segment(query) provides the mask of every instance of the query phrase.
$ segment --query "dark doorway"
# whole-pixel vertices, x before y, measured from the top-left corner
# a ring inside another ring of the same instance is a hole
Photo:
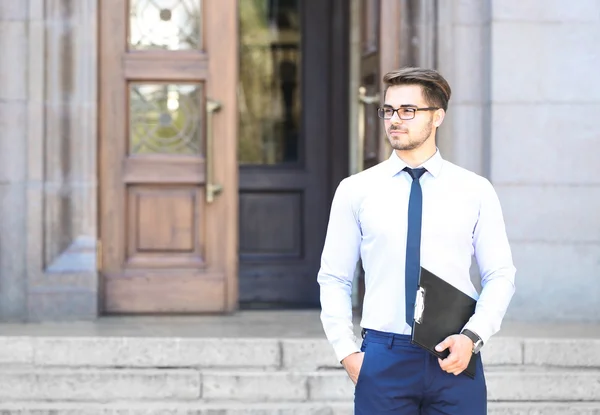
[[[336,186],[348,171],[348,2],[343,0],[253,0],[240,2],[240,72],[239,101],[239,264],[240,304],[242,308],[282,308],[315,307],[319,305],[319,292],[316,280],[329,213],[330,202]]]

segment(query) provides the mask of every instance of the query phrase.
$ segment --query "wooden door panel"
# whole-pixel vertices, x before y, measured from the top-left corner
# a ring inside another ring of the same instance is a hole
[[[210,275],[205,273],[180,273],[176,274],[165,272],[131,271],[124,279],[122,274],[116,275],[106,274],[104,289],[104,308],[112,313],[199,313],[219,311],[227,308],[227,287],[223,274]]]
[[[240,279],[240,289],[242,300],[247,308],[278,307],[292,308],[301,307],[314,307],[315,289],[314,284],[317,284],[317,294],[319,285],[315,282],[314,270],[306,266],[306,260],[300,260],[270,261],[262,260],[256,262],[256,267],[252,267],[254,261],[245,261],[245,273]]]
[[[174,267],[181,268],[193,268],[204,267],[206,263],[203,248],[206,243],[206,231],[203,223],[204,213],[203,193],[201,187],[175,188],[164,188],[153,186],[135,186],[129,188],[128,209],[129,217],[127,234],[128,238],[128,256],[126,260],[126,268],[133,267],[166,268]]]
[[[236,99],[237,63],[237,1],[231,0],[216,2],[196,1],[197,13],[184,18],[186,11],[181,2],[170,2],[171,9],[159,9],[156,2],[147,3],[145,10],[138,0],[102,0],[101,4],[100,91],[100,146],[101,188],[100,223],[102,246],[102,274],[104,311],[110,313],[201,312],[230,310],[237,307],[236,229],[237,199],[236,126],[229,121],[236,118]],[[176,36],[177,30],[153,31],[157,26],[172,28],[184,22],[194,22],[185,28],[185,36]],[[224,189],[215,198],[209,197],[208,189]],[[136,4],[145,12],[139,18],[135,16]]]
[[[196,157],[180,156],[175,158],[149,154],[139,158],[131,157],[124,161],[123,172],[123,181],[130,184],[143,183],[165,184],[170,183],[205,183],[206,177],[206,165],[205,160]]]
[[[266,260],[280,260],[301,259],[303,251],[303,239],[301,222],[297,219],[302,217],[303,210],[303,194],[299,191],[275,192],[274,193],[258,192],[246,192],[240,195],[240,221],[245,224],[244,231],[240,236],[240,257],[242,261],[247,262]]]
[[[178,190],[168,190],[151,187],[147,189],[134,187],[130,189],[130,202],[129,210],[134,220],[130,222],[129,235],[136,235],[138,238],[130,238],[130,258],[137,253],[163,252],[172,254],[193,252],[196,247],[195,239],[199,237],[195,231],[199,219],[195,213],[200,189]]]

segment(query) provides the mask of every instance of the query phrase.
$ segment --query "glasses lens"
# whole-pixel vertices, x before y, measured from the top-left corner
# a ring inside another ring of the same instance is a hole
[[[406,120],[408,120],[414,118],[416,111],[414,108],[404,108],[400,110],[400,118]]]
[[[380,118],[387,119],[391,119],[393,115],[393,110],[389,108],[378,108],[378,115]]]

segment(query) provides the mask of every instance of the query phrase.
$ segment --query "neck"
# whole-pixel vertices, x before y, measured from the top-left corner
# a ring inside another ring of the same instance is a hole
[[[425,144],[418,148],[411,150],[395,150],[397,156],[407,164],[410,168],[415,168],[421,165],[435,155],[437,150],[435,145],[431,146],[427,146],[425,142]]]

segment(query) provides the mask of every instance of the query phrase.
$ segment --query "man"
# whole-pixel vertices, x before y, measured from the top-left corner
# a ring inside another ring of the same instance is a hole
[[[514,291],[514,267],[499,201],[490,181],[444,160],[436,147],[436,132],[444,119],[451,93],[449,84],[437,71],[419,68],[405,68],[384,75],[386,88],[383,106],[378,109],[393,151],[389,159],[371,168],[343,180],[335,192],[318,279],[321,291],[322,321],[327,337],[355,386],[355,414],[438,415],[482,415],[487,413],[486,385],[479,350],[498,331]],[[420,265],[478,301],[475,312],[462,331],[443,340],[436,348],[440,351],[449,349],[450,355],[443,361],[409,341]],[[363,342],[359,350],[353,331],[351,295],[354,270],[360,258],[365,272],[365,292],[362,318]],[[479,266],[482,290],[479,296],[471,281],[469,271],[473,254]],[[472,356],[476,361],[476,379],[461,375]]]

